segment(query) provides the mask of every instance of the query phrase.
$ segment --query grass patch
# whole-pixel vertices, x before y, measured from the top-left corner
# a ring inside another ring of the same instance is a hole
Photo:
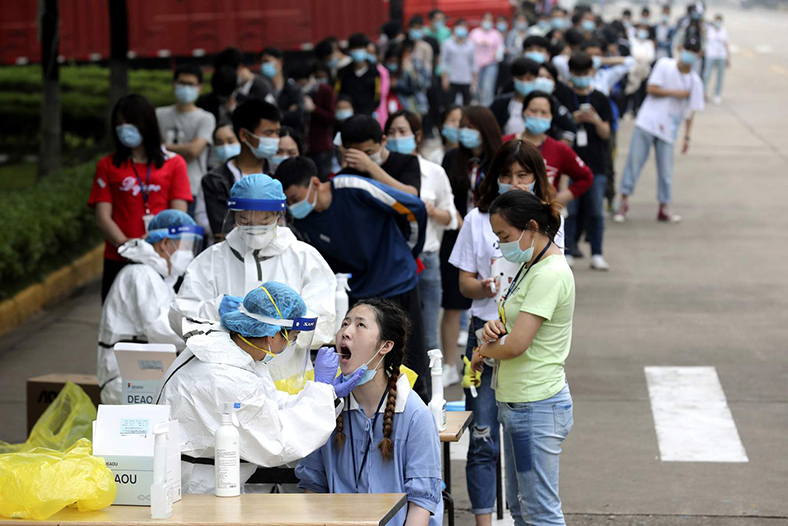
[[[31,187],[36,183],[37,175],[37,165],[30,163],[20,163],[18,164],[10,164],[0,166],[0,192],[12,190],[19,190]]]

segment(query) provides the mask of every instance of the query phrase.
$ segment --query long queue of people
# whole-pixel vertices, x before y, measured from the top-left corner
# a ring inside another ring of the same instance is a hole
[[[575,291],[572,269],[589,242],[591,269],[604,271],[605,198],[616,221],[627,221],[630,197],[653,144],[659,177],[657,220],[673,224],[681,219],[668,209],[672,199],[673,145],[685,121],[684,152],[689,148],[693,112],[704,108],[701,41],[720,40],[721,17],[707,30],[694,3],[676,26],[671,26],[668,7],[660,24],[632,23],[630,12],[608,25],[583,6],[571,15],[557,7],[534,18],[522,13],[512,21],[486,14],[476,29],[460,18],[449,27],[442,11],[412,18],[405,29],[393,22],[385,25],[378,41],[352,34],[343,52],[334,38],[316,44],[314,61],[286,64],[280,49],[264,48],[258,75],[248,55],[230,48],[215,57],[210,93],[202,94],[202,69],[181,65],[174,72],[174,105],[155,109],[142,95],[125,96],[112,112],[115,152],[99,161],[90,200],[106,240],[97,371],[104,403],[118,403],[122,385],[112,347],[122,341],[173,343],[181,353],[160,387],[156,402],[171,405],[185,429],[184,489],[196,492],[212,491],[213,433],[220,423],[223,403],[239,401],[244,482],[260,466],[272,468],[296,461],[300,488],[318,492],[405,492],[411,504],[396,517],[397,523],[441,523],[442,509],[438,436],[425,403],[431,399],[427,349],[443,349],[445,385],[460,381],[458,340],[465,331],[466,376],[473,379],[476,397],[466,388],[466,407],[474,413],[466,473],[472,511],[479,525],[489,523],[495,500],[495,467],[503,437],[508,505],[516,524],[563,524],[558,488],[558,457],[573,422],[572,400],[563,367],[571,346]],[[617,201],[613,167],[619,120],[630,110],[637,116]],[[337,274],[347,274],[349,312],[336,312]],[[719,68],[718,58],[706,55],[707,68]]]

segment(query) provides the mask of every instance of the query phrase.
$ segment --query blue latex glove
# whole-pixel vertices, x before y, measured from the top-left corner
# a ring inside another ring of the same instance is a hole
[[[321,347],[318,352],[314,366],[314,377],[316,382],[333,385],[335,378],[337,374],[339,358],[332,347]]]
[[[344,380],[342,375],[340,375],[334,379],[333,385],[337,398],[343,398],[349,395],[349,394],[356,386],[360,381],[366,370],[366,367],[361,367]]]
[[[242,302],[244,298],[238,296],[224,295],[219,308],[219,315],[221,316],[229,312],[232,312],[238,309]]]

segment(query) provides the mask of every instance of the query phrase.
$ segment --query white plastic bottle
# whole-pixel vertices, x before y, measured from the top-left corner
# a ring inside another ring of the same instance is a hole
[[[336,318],[334,335],[339,331],[343,320],[349,308],[349,299],[347,294],[350,290],[349,283],[349,279],[353,276],[350,274],[341,274],[336,274],[337,285],[335,298],[336,314]]]
[[[427,352],[430,361],[432,393],[432,397],[429,403],[429,407],[434,417],[439,431],[444,431],[446,428],[446,402],[444,398],[444,391],[442,375],[442,353],[440,349],[434,349]]]
[[[234,497],[240,495],[240,440],[239,433],[236,428],[239,424],[234,410],[239,407],[239,404],[225,404],[222,414],[222,424],[215,433],[215,496],[220,497]]]
[[[171,517],[173,513],[173,488],[167,484],[166,459],[167,461],[167,441],[169,430],[169,422],[164,422],[155,427],[153,433],[155,437],[153,483],[150,488],[151,508],[151,519],[166,519]]]

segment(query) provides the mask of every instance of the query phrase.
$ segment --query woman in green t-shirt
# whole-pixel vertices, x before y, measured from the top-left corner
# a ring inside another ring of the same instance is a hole
[[[558,493],[559,459],[562,443],[573,425],[572,400],[564,370],[564,363],[570,351],[575,294],[573,274],[559,248],[552,241],[561,224],[558,206],[521,190],[512,190],[498,197],[490,206],[490,224],[499,241],[501,252],[507,260],[522,264],[517,275],[499,304],[499,319],[487,322],[483,332],[484,343],[473,356],[472,367],[481,371],[483,358],[496,359],[495,387],[499,421],[503,424],[507,499],[515,524],[565,524]]]

